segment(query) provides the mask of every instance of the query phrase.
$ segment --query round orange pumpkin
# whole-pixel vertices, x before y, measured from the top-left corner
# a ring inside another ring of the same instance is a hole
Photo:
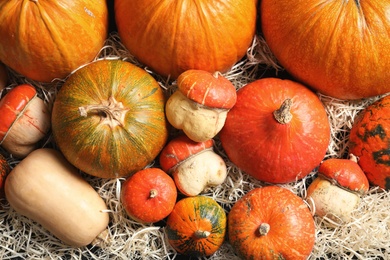
[[[69,1],[65,0],[51,1],[40,1],[36,0],[26,1],[0,1],[0,60],[11,68],[24,76],[37,81],[49,82],[56,78],[64,78],[71,72],[82,65],[93,60],[103,46],[108,32],[108,8],[105,0],[79,0]]]
[[[169,175],[159,168],[147,168],[137,172],[131,176],[123,183],[121,193],[121,202],[127,214],[133,219],[141,223],[154,223],[160,221],[169,215],[175,206],[177,197],[177,191],[175,183]]]
[[[163,0],[157,2],[153,0],[115,0],[115,18],[119,35],[126,48],[141,62],[163,76],[170,75],[172,79],[188,69],[199,69],[211,72],[219,71],[224,72],[231,68],[234,64],[244,56],[253,39],[255,33],[257,9],[257,0],[189,0],[179,1]]]
[[[245,172],[259,180],[272,183],[285,183],[295,181],[308,175],[323,159],[326,153],[330,138],[330,126],[324,106],[316,95],[303,85],[293,81],[274,78],[264,78],[250,83],[238,90],[236,104],[229,112],[224,126],[220,133],[220,139],[223,147],[230,160]]]
[[[262,0],[260,7],[260,14],[263,34],[271,50],[282,66],[296,78],[317,90],[327,95],[343,99],[357,99],[386,93],[390,91],[388,67],[390,67],[390,38],[388,34],[390,27],[390,19],[388,18],[389,0],[373,1],[342,1],[300,0],[295,1],[285,0]]]
[[[154,160],[165,145],[168,135],[168,130],[164,112],[165,98],[162,90],[156,80],[144,70],[128,62],[117,60],[99,60],[81,68],[69,77],[59,91],[53,104],[52,119],[52,132],[57,145],[69,162],[81,170],[91,175],[106,178],[113,178],[130,175],[142,169]]]
[[[226,222],[227,220],[225,211],[217,202],[210,197],[202,196],[195,196],[191,197],[187,197],[177,202],[173,210],[167,220],[166,230],[169,243],[177,252],[184,255],[200,257],[211,256],[218,250],[224,241],[226,230]]]
[[[245,259],[306,259],[310,254],[314,246],[315,240],[315,226],[313,218],[309,209],[300,197],[288,190],[277,186],[267,186],[260,188],[256,188],[250,191],[234,204],[228,215],[228,233],[229,241],[238,255]]]
[[[355,120],[355,121],[350,132],[349,141],[349,151],[358,157],[358,163],[366,175],[370,183],[385,189],[390,190],[390,160],[389,156],[390,152],[390,95],[382,98],[365,108]]]

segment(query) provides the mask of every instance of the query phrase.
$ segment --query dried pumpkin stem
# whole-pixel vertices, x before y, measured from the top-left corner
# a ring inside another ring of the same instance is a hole
[[[292,101],[291,99],[287,99],[282,103],[281,107],[273,112],[274,117],[278,122],[282,124],[286,124],[290,122],[292,118],[292,113],[291,115],[290,110],[292,105]]]
[[[154,198],[158,195],[158,191],[155,189],[151,189],[149,193],[149,198]]]
[[[260,236],[264,236],[267,235],[270,230],[270,225],[267,223],[262,223],[259,228],[259,232]]]
[[[195,230],[195,237],[198,238],[207,238],[211,233],[208,231],[197,230],[196,232]]]
[[[89,111],[96,111],[103,114],[102,121],[107,124],[113,127],[117,125],[123,125],[123,123],[125,119],[125,115],[128,110],[124,108],[122,102],[118,102],[115,98],[111,96],[108,100],[104,100],[99,104],[90,105],[79,107],[79,112],[82,117],[87,117]]]

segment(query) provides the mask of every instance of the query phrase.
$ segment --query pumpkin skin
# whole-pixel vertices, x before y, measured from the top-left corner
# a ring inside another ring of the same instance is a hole
[[[169,175],[159,168],[146,168],[136,173],[130,177],[123,183],[121,193],[121,201],[127,214],[133,219],[141,223],[154,223],[162,220],[170,214],[175,205],[177,197],[177,192],[175,183]]]
[[[210,256],[218,250],[224,241],[226,229],[226,214],[222,207],[215,201],[212,198],[204,196],[195,196],[193,197],[187,197],[177,202],[173,210],[167,219],[166,230],[169,243],[178,253],[185,255],[201,257]]]
[[[388,67],[390,67],[390,39],[388,35],[390,28],[390,19],[388,18],[389,0],[379,1],[354,1],[338,1],[306,0],[291,1],[287,0],[278,1],[272,0],[261,1],[259,12],[261,17],[262,31],[269,47],[282,66],[297,79],[303,82],[324,94],[341,99],[357,99],[386,93],[390,91]]]
[[[56,78],[63,78],[80,66],[93,60],[103,46],[108,34],[108,10],[106,0],[100,0],[94,1],[86,0],[68,1],[64,0],[52,1],[48,0],[42,1],[22,1],[12,0],[0,2],[0,60],[11,68],[24,76],[37,81],[49,82]]]
[[[115,18],[119,35],[125,47],[141,62],[161,75],[176,78],[183,72],[190,69],[200,69],[212,72],[218,71],[224,72],[231,68],[236,62],[244,56],[254,37],[256,25],[257,5],[257,0],[207,0],[187,0],[175,1],[165,0],[157,2],[153,0],[137,0],[133,1],[121,0],[115,0]]]
[[[390,96],[386,96],[378,100],[364,109],[355,120],[350,132],[349,141],[349,151],[359,158],[358,163],[366,175],[371,184],[389,190],[390,188],[390,162],[389,158],[390,150],[390,141],[389,137],[390,133]]]
[[[229,112],[224,127],[220,133],[221,143],[230,160],[248,174],[259,180],[272,183],[287,183],[303,178],[319,165],[326,153],[330,138],[330,127],[325,109],[318,97],[306,87],[294,81],[274,78],[264,78],[248,84],[237,91],[237,101],[235,105]],[[281,123],[275,120],[274,111],[278,110],[288,98],[292,101],[290,112],[292,121]]]
[[[315,241],[315,226],[313,218],[310,211],[302,199],[290,191],[286,189],[276,186],[268,186],[260,188],[256,188],[250,191],[234,204],[228,215],[228,230],[229,242],[237,253],[244,259],[306,259],[310,254],[313,248]]]
[[[114,178],[130,175],[140,170],[153,161],[165,145],[168,135],[168,130],[164,112],[165,100],[163,92],[155,79],[145,71],[128,62],[117,60],[98,60],[78,70],[69,77],[59,91],[53,104],[52,119],[53,136],[58,146],[68,161],[81,170],[91,175],[104,178]]]

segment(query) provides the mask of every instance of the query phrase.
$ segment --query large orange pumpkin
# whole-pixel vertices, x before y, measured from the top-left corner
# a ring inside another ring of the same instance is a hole
[[[48,82],[56,78],[63,78],[80,66],[93,60],[103,46],[108,32],[108,8],[105,0],[76,0],[72,1],[64,0],[51,1],[45,0],[40,1],[36,0],[28,1],[12,0],[8,1],[0,1],[0,60],[19,73],[34,80]]]
[[[159,74],[175,78],[184,71],[190,69],[200,69],[212,72],[219,71],[223,72],[228,70],[240,59],[244,56],[253,39],[256,25],[257,5],[257,0],[182,0],[178,1],[164,0],[160,1],[150,0],[115,0],[115,16],[119,34],[124,45],[139,61],[150,67]]]
[[[286,189],[276,186],[268,186],[261,188],[256,188],[252,190],[235,203],[228,215],[228,231],[229,241],[237,253],[244,259],[264,259],[268,260],[289,259],[306,259],[310,254],[314,246],[315,240],[315,226],[313,218],[309,209],[302,199],[290,191]]]
[[[222,145],[230,160],[245,172],[259,180],[274,183],[285,183],[295,181],[304,177],[320,164],[326,153],[330,138],[330,126],[324,106],[316,95],[303,85],[293,81],[274,78],[263,78],[250,83],[238,90],[236,104],[229,112],[224,126],[220,133],[220,138]]]
[[[284,68],[294,76],[308,85],[327,95],[343,99],[355,99],[382,94],[390,91],[388,67],[390,67],[390,39],[389,35],[390,27],[390,21],[388,11],[390,7],[390,0],[372,1],[334,1],[312,0],[262,0],[260,8],[262,30],[269,47]]]
[[[380,99],[363,110],[355,121],[350,133],[349,140],[349,151],[359,158],[358,163],[363,171],[364,171],[370,183],[385,189],[390,190],[390,117],[390,96],[387,96]]]
[[[153,161],[162,149],[167,139],[168,131],[164,110],[165,98],[162,90],[156,80],[144,70],[128,62],[117,60],[99,60],[81,68],[69,77],[59,91],[53,104],[52,119],[52,129],[54,138],[58,146],[68,161],[81,170],[93,176],[108,178],[113,178],[130,175],[140,170]]]

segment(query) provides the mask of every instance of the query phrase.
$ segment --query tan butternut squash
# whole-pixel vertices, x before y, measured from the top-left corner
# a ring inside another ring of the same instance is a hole
[[[109,216],[107,212],[107,207],[104,201],[88,182],[85,181],[78,172],[78,170],[65,160],[61,153],[56,150],[48,148],[41,148],[32,152],[17,165],[12,170],[6,179],[5,186],[5,193],[11,207],[21,214],[35,221],[40,224],[67,245],[78,247],[85,246],[102,237],[106,233],[109,220]]]

